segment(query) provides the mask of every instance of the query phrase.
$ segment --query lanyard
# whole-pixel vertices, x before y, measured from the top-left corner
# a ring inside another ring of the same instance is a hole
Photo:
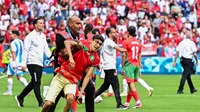
[[[71,38],[73,40],[74,40],[70,31],[67,25],[66,30],[68,34]]]

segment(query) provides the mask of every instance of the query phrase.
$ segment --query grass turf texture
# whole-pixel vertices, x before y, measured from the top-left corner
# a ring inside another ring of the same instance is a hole
[[[139,96],[144,106],[140,109],[133,109],[131,108],[127,110],[118,110],[114,107],[116,107],[116,102],[114,97],[103,97],[103,101],[102,102],[95,105],[95,112],[119,112],[117,111],[136,112],[199,112],[200,108],[199,104],[200,94],[200,90],[196,93],[190,95],[189,88],[186,81],[184,92],[185,93],[180,95],[176,94],[180,79],[180,75],[145,75],[141,76],[146,82],[154,88],[154,92],[152,97],[149,97],[148,94],[147,90],[141,86],[142,85],[136,84],[137,91],[138,89]],[[0,79],[0,100],[0,112],[40,112],[42,108],[39,108],[33,91],[32,90],[31,94],[26,97],[24,103],[25,107],[21,108],[18,107],[14,98],[15,95],[19,94],[24,87],[23,86],[14,76],[13,96],[4,96],[1,94],[7,90],[7,78]],[[41,90],[43,90],[43,86],[49,84],[52,78],[52,75],[43,75],[42,79],[42,83]],[[200,76],[196,75],[192,76],[193,82],[196,88],[200,88]],[[59,103],[57,107],[56,112],[62,112],[65,104],[65,100],[62,98]],[[77,111],[78,112],[85,112],[85,104],[83,104],[78,106]],[[97,89],[102,84],[103,80],[99,78],[97,78]],[[135,103],[134,99],[132,98],[130,106],[133,107]],[[30,81],[30,76],[25,74],[25,78],[29,81]],[[123,77],[119,76],[120,83],[120,87],[122,84],[122,78]],[[122,97],[122,103],[126,102],[125,101],[125,97]]]

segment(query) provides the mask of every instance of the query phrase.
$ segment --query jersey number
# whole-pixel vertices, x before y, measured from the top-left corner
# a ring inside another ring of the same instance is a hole
[[[134,46],[131,48],[132,52],[132,59],[136,59],[137,61],[138,57],[138,53],[139,49],[138,46]]]

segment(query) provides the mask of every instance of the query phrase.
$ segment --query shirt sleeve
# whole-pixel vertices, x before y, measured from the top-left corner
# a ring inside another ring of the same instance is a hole
[[[28,34],[25,38],[24,43],[23,51],[22,60],[23,58],[22,62],[22,66],[26,66],[28,53],[30,49],[32,42],[31,38]]]
[[[113,41],[110,40],[109,43],[109,45],[113,48],[118,45]]]
[[[197,48],[194,42],[192,44],[192,52],[197,52]]]
[[[11,42],[11,51],[16,51],[17,50],[16,46],[14,42]]]

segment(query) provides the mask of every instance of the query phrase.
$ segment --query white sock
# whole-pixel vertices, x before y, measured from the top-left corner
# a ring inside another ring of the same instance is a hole
[[[28,84],[27,80],[23,77],[22,77],[18,80],[25,86],[29,85]]]
[[[109,89],[109,93],[113,93],[113,90],[111,85],[110,84],[108,91]]]
[[[123,93],[126,93],[127,95],[128,89],[128,85],[126,79],[123,79],[122,86],[123,84]]]
[[[8,92],[11,93],[12,93],[13,80],[12,78],[8,78],[7,82],[8,80]]]
[[[150,89],[150,87],[143,79],[139,78],[138,77],[138,82],[145,88],[148,90]]]

